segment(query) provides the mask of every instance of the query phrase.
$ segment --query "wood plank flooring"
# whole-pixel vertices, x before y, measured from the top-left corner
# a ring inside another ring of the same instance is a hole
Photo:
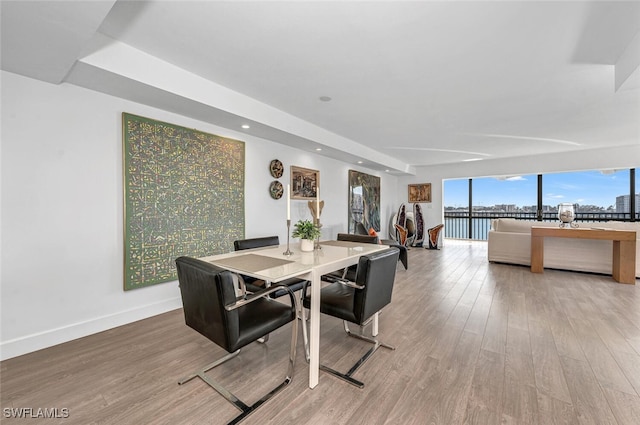
[[[527,267],[487,263],[486,242],[447,240],[441,250],[410,249],[408,272],[398,265],[392,304],[380,316],[380,338],[398,348],[394,351],[382,348],[354,375],[366,383],[362,391],[321,371],[319,385],[312,391],[307,386],[308,367],[304,360],[301,336],[298,345],[296,373],[293,383],[246,420],[245,424],[599,424],[640,425],[640,286],[618,284],[609,276],[549,270],[533,275]],[[181,309],[0,363],[2,424],[223,424],[237,414],[237,410],[199,379],[180,386],[177,380],[224,354],[222,350],[184,325]],[[251,344],[237,357],[208,374],[251,404],[285,375],[290,331],[288,326],[271,335],[267,345]],[[366,343],[345,336],[340,321],[323,316],[321,328],[321,362],[346,371],[368,348]],[[68,418],[31,419],[7,417],[10,408],[47,408],[68,409]]]

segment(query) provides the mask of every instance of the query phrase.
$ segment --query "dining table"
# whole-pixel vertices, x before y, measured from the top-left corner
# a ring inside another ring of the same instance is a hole
[[[320,292],[322,284],[322,275],[357,264],[361,256],[387,249],[388,245],[329,240],[319,242],[314,250],[309,252],[301,251],[299,243],[295,243],[269,247],[230,252],[199,258],[222,268],[243,275],[254,277],[273,284],[294,277],[302,278],[309,281],[311,294],[309,343],[310,347],[309,374],[309,387],[314,388],[318,385],[320,358]],[[378,323],[376,314],[372,326],[372,332],[374,336],[378,333]]]

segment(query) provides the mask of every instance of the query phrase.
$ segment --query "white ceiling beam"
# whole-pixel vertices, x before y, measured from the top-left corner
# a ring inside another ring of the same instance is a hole
[[[363,166],[386,169],[405,174],[415,173],[414,168],[397,159],[322,128],[264,103],[215,83],[109,37],[97,34],[87,55],[79,59],[77,64],[67,78],[67,82],[111,94],[116,86],[127,87],[126,93],[118,93],[119,96],[144,103],[144,99],[172,99],[170,109],[177,113],[199,119],[226,127],[235,120],[238,124],[232,130],[244,132],[302,149],[309,149],[318,145],[329,148],[327,156],[338,151],[350,154],[354,159],[363,158]],[[241,121],[251,125],[251,130],[239,130]]]
[[[1,31],[2,70],[11,72],[58,85],[71,69],[82,50],[92,38],[116,2],[112,1],[1,1]]]
[[[638,32],[617,61],[615,65],[615,90],[616,92],[621,88],[629,83],[638,81],[638,77],[640,73],[640,32]],[[635,78],[630,78],[633,74]]]

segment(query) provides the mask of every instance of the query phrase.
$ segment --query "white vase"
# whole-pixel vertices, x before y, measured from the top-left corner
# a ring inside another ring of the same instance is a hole
[[[301,239],[301,243],[300,247],[301,251],[305,252],[309,252],[314,250],[314,242],[313,240],[305,239]]]

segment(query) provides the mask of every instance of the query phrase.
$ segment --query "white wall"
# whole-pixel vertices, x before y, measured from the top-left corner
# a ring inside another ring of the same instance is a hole
[[[272,179],[268,170],[269,162],[277,157],[285,164],[285,175],[279,180],[285,185],[289,178],[289,167],[293,165],[320,170],[322,199],[326,202],[322,217],[324,238],[333,238],[337,232],[346,231],[348,194],[348,170],[353,169],[381,176],[381,209],[382,213],[394,211],[397,205],[397,177],[386,175],[236,132],[167,112],[70,85],[52,85],[2,71],[1,212],[0,359],[6,359],[181,307],[176,281],[123,292],[123,221],[121,112],[127,112],[240,140],[246,141],[245,213],[247,237],[277,234],[283,243],[286,239],[286,205],[284,200],[274,201],[267,191]],[[310,217],[305,201],[292,201],[292,221]],[[386,233],[387,215],[380,218]]]

